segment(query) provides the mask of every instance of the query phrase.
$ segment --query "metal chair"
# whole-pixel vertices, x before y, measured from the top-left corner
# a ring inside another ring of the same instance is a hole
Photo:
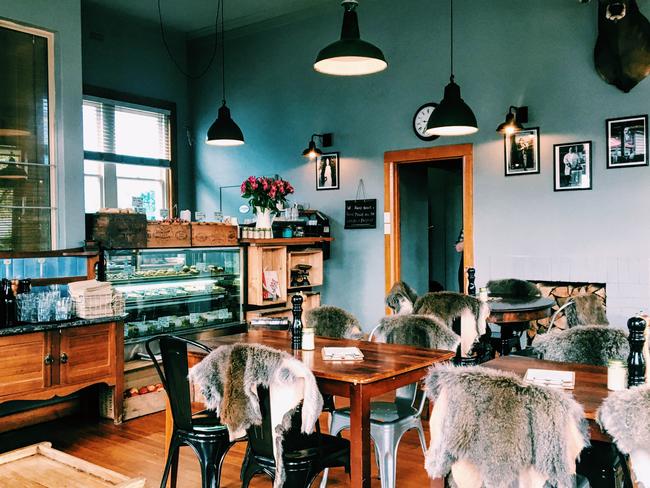
[[[164,335],[147,340],[145,347],[167,393],[173,419],[173,429],[160,487],[165,488],[171,469],[171,488],[176,487],[179,453],[180,447],[185,445],[192,448],[200,462],[203,488],[218,488],[220,484],[221,467],[223,460],[229,449],[234,443],[230,442],[228,430],[211,411],[203,411],[192,415],[188,371],[187,348],[188,344],[210,353],[211,349],[200,343],[176,336]],[[153,342],[158,343],[162,365],[162,370],[152,347]]]
[[[404,434],[411,429],[417,430],[423,453],[425,453],[427,448],[421,418],[425,403],[425,396],[417,382],[396,390],[396,397],[394,402],[370,402],[370,434],[375,446],[375,455],[379,470],[382,488],[394,488],[396,484],[396,474],[397,454],[400,441]],[[350,407],[334,410],[331,414],[330,435],[339,435],[342,430],[350,427]],[[320,487],[325,488],[328,476],[328,470],[325,470]],[[367,340],[371,341],[379,326],[375,326]]]

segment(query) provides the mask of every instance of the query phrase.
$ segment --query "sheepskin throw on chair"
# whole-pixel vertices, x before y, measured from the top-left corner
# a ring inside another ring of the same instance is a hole
[[[410,345],[429,348],[455,351],[460,343],[460,337],[456,334],[440,319],[434,316],[416,315],[393,315],[382,318],[380,323],[375,332],[374,338],[377,342]]]
[[[362,339],[364,335],[359,322],[352,314],[338,307],[325,305],[307,311],[305,317],[305,323],[306,327],[314,329],[315,335],[334,338],[358,339]]]
[[[431,478],[443,478],[451,472],[457,487],[512,487],[541,488],[546,484],[560,488],[574,487],[575,461],[584,447],[588,445],[587,425],[581,406],[564,391],[524,384],[522,379],[513,374],[481,367],[438,367],[432,369],[425,381],[425,390],[434,407],[430,419],[431,443],[425,457],[425,468]]]
[[[386,297],[386,305],[396,314],[409,314],[413,313],[415,303],[418,297],[416,292],[404,281],[399,281],[393,284]]]
[[[650,385],[644,385],[626,390],[610,393],[599,409],[597,416],[599,422],[613,438],[619,450],[625,454],[629,455],[636,478],[645,487],[650,487],[650,424],[646,421],[650,413]]]
[[[606,326],[588,325],[576,327],[559,332],[551,332],[536,336],[532,346],[546,360],[577,363],[601,366],[606,366],[609,360],[615,359],[620,360],[626,360],[629,354],[629,344],[627,335],[624,331]]]
[[[303,362],[282,351],[255,344],[236,344],[218,347],[190,370],[189,377],[199,388],[205,398],[206,408],[215,411],[229,431],[231,440],[243,437],[250,426],[262,424],[259,400],[257,396],[257,386],[268,387],[272,406],[271,413],[271,422],[274,438],[274,454],[276,470],[273,488],[282,488],[285,478],[282,460],[282,442],[283,432],[289,428],[290,414],[302,403],[302,417],[301,432],[312,433],[322,409],[323,401],[313,374]]]
[[[487,285],[490,295],[494,296],[507,297],[526,299],[533,299],[541,296],[540,290],[532,283],[528,281],[517,279],[501,279],[488,281]]]
[[[490,312],[488,304],[480,301],[475,297],[452,292],[437,292],[424,294],[415,302],[414,314],[434,316],[442,320],[451,329],[455,319],[460,318],[461,324],[461,356],[467,357],[478,337],[486,333],[486,322]]]

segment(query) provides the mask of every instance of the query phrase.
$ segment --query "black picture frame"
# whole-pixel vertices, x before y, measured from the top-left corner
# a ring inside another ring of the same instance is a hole
[[[607,169],[630,167],[648,166],[648,114],[635,116],[612,118],[606,120],[607,159]],[[643,145],[642,151],[637,150]]]
[[[532,128],[527,128],[508,134],[504,135],[504,172],[505,176],[510,176],[536,174],[540,174],[540,147],[539,126]]]
[[[332,190],[336,190],[340,189],[340,161],[339,152],[333,152],[329,153],[324,153],[314,159],[314,166],[316,181],[316,191]],[[324,164],[329,165],[329,172],[328,169]],[[332,164],[334,167],[332,170]]]
[[[592,170],[593,152],[593,146],[592,141],[570,142],[569,143],[555,144],[553,147],[554,160],[553,169],[553,173],[554,191],[564,191],[591,190],[593,182]]]

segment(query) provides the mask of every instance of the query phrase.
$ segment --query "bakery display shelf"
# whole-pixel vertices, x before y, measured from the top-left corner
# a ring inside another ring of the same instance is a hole
[[[150,296],[138,298],[130,298],[126,299],[125,305],[127,311],[164,305],[172,305],[196,303],[208,300],[214,300],[234,296],[229,294],[226,292],[219,292],[217,293],[200,293],[172,296],[168,295],[160,296]]]
[[[198,332],[210,330],[224,326],[241,325],[242,321],[230,319],[216,319],[200,325],[193,325],[189,327],[180,327],[168,328],[151,333],[146,333],[133,337],[125,337],[125,344],[135,344],[143,341],[143,339],[148,339],[155,336],[165,334],[171,334],[182,335],[185,333],[191,333],[193,334]],[[128,323],[124,325],[128,328]]]
[[[109,274],[107,274],[106,280],[111,282],[114,285],[128,285],[154,283],[174,282],[175,283],[186,281],[190,282],[199,279],[210,279],[215,280],[232,277],[239,277],[240,273],[222,273],[214,274],[207,272],[206,273],[194,274],[172,275],[144,277],[129,277],[125,279],[115,279]]]

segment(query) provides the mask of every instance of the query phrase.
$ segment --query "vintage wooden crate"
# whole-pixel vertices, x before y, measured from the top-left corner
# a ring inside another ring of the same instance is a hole
[[[87,488],[141,488],[145,486],[145,479],[141,477],[131,478],[52,448],[50,442],[44,442],[20,449],[0,454],[0,487],[38,488],[82,487]]]
[[[191,231],[189,223],[148,222],[146,223],[146,247],[153,248],[188,247],[191,245]]]
[[[237,226],[221,223],[191,223],[191,245],[197,247],[220,246],[234,246],[238,245],[238,230]]]
[[[86,214],[86,231],[87,239],[96,242],[103,247],[109,249],[118,249],[139,248],[146,247],[146,237],[147,223],[145,214],[95,213],[97,214]]]

